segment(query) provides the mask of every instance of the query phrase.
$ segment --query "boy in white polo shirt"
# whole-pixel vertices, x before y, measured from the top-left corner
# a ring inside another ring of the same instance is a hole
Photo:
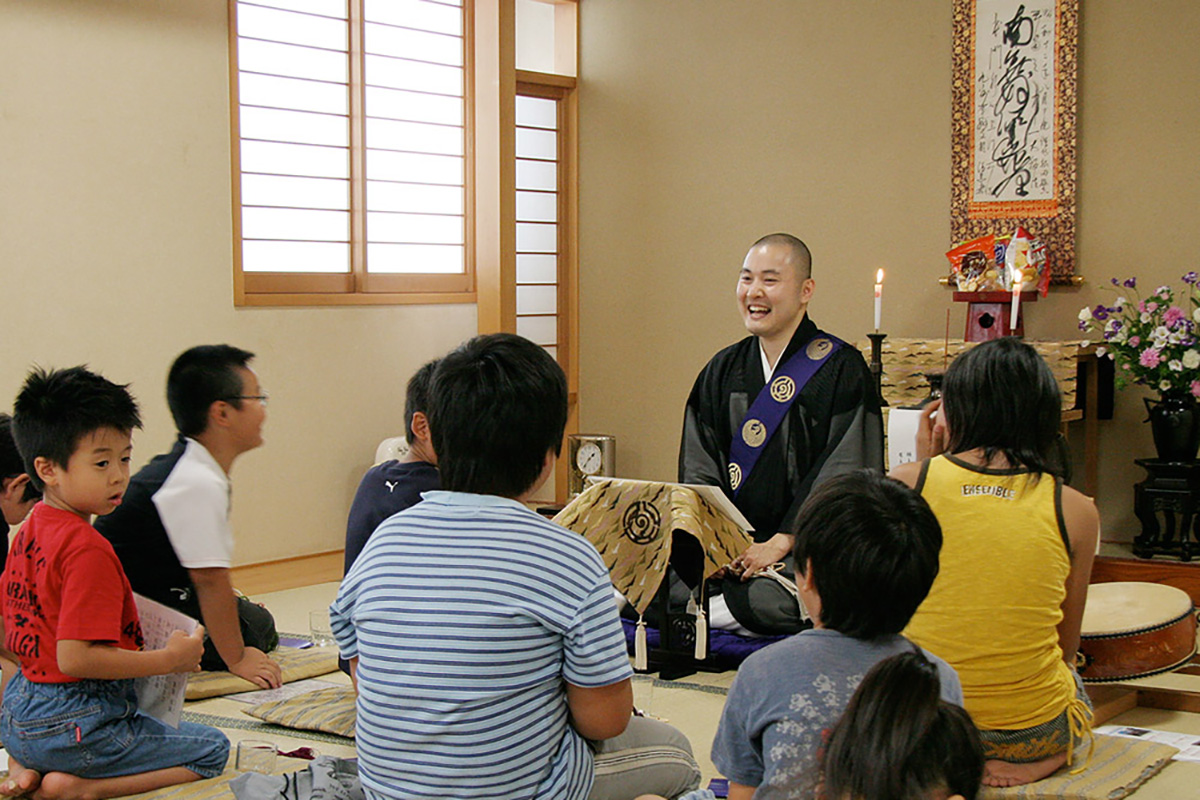
[[[264,688],[277,688],[282,680],[280,666],[266,655],[279,642],[273,619],[267,610],[235,594],[230,577],[234,539],[229,521],[231,486],[228,475],[236,457],[261,445],[267,396],[249,365],[254,354],[229,345],[204,345],[190,348],[177,358],[168,374],[167,399],[180,436],[170,452],[155,458],[132,478],[124,503],[112,514],[97,520],[97,528],[112,544],[135,591],[202,621],[209,635],[201,665],[204,670],[228,670]]]

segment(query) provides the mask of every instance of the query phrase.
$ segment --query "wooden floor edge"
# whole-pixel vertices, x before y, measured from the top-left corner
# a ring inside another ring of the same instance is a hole
[[[315,584],[342,580],[344,550],[336,550],[260,563],[236,566],[231,569],[231,577],[236,588],[247,595],[251,595],[286,590]]]

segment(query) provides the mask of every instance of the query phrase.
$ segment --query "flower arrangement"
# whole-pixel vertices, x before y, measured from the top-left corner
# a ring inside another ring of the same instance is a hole
[[[1112,306],[1099,305],[1083,308],[1079,314],[1079,330],[1102,332],[1104,343],[1097,351],[1097,355],[1106,355],[1116,363],[1115,382],[1119,388],[1131,382],[1145,385],[1162,393],[1188,393],[1200,399],[1200,311],[1200,275],[1192,271],[1182,276],[1185,287],[1180,293],[1182,305],[1177,304],[1175,293],[1169,285],[1160,286],[1145,299],[1138,296],[1136,278],[1111,279],[1118,295]],[[1132,297],[1122,293],[1121,289],[1132,290]]]

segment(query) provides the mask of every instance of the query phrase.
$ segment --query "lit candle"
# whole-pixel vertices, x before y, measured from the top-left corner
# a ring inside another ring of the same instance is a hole
[[[1010,322],[1009,331],[1010,335],[1015,335],[1017,327],[1020,296],[1022,281],[1019,276],[1014,279],[1012,290],[1012,297],[1010,315]]]
[[[874,328],[876,333],[878,333],[881,325],[881,309],[882,287],[884,272],[881,267],[877,272],[874,288]]]

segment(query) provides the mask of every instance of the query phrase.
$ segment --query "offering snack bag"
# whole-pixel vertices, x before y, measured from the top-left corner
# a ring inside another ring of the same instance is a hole
[[[1040,240],[1030,236],[1027,230],[1019,225],[1014,232],[1006,249],[1005,257],[1004,280],[1006,290],[1011,291],[1014,285],[1019,282],[1023,291],[1037,289],[1044,298],[1048,293],[1050,276],[1045,245]]]
[[[988,235],[961,244],[946,253],[956,279],[958,290],[966,292],[997,291],[1005,291],[1004,278],[997,267],[995,243],[995,236]]]

